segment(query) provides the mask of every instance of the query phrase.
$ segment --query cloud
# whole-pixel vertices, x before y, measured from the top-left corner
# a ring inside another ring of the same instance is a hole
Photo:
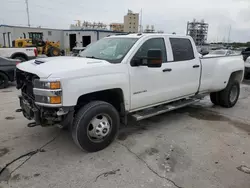
[[[68,28],[70,24],[74,22],[74,20],[101,21],[105,23],[118,22],[123,22],[123,17],[127,12],[128,8],[138,13],[142,8],[143,16],[143,25],[155,25],[155,28],[169,33],[176,32],[179,34],[185,34],[187,21],[191,21],[194,17],[198,20],[204,19],[209,25],[209,32],[208,39],[211,41],[221,40],[228,37],[229,29],[231,25],[231,41],[250,41],[249,33],[250,29],[250,0],[174,0],[156,0],[152,1],[138,0],[107,0],[103,1],[97,0],[73,0],[69,1],[65,0],[30,0],[29,3],[31,24],[38,26],[38,25],[55,28]],[[0,23],[10,24],[27,25],[26,7],[23,1],[17,0],[1,0],[0,15]]]

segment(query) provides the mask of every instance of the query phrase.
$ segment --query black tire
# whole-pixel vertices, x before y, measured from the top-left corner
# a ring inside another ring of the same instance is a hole
[[[20,60],[22,62],[28,61],[24,58],[22,57],[16,57],[14,59]]]
[[[220,92],[219,97],[219,102],[220,106],[227,108],[231,108],[232,107],[237,103],[240,93],[240,85],[239,81],[235,80],[230,80],[226,88]],[[233,89],[236,94],[235,93],[235,97],[232,101],[232,99],[230,99],[230,95],[231,95],[233,91],[232,91]]]
[[[219,93],[217,92],[212,92],[214,93],[210,93],[210,98],[211,102],[215,105],[219,105],[220,104],[219,101]]]
[[[74,119],[74,121],[71,129],[72,135],[74,141],[80,148],[85,150],[89,152],[95,152],[103,149],[110,145],[115,138],[119,129],[120,121],[119,115],[116,109],[110,104],[106,102],[100,101],[94,101],[87,104],[80,109],[77,113]],[[90,124],[91,126],[91,120],[99,115],[100,114],[106,114],[110,117],[111,123],[110,122],[111,127],[109,132],[108,135],[98,142],[94,142],[90,137],[88,132],[89,126]]]
[[[245,72],[244,77],[245,80],[249,80],[250,76],[250,74]]]
[[[49,57],[60,56],[61,54],[61,52],[59,48],[54,47],[50,47],[48,51],[49,51],[48,54]]]
[[[8,87],[9,83],[9,80],[7,75],[1,72],[0,73],[0,89],[4,89],[4,88]]]

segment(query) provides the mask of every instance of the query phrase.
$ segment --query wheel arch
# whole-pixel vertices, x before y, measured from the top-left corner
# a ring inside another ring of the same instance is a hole
[[[27,61],[28,60],[28,56],[24,53],[20,52],[16,52],[18,53],[15,53],[11,55],[11,59],[15,59],[17,57],[22,57]]]
[[[2,73],[7,76],[10,81],[10,76],[5,72],[6,71],[0,70],[0,73]]]
[[[109,89],[98,91],[93,92],[85,94],[82,95],[78,97],[77,102],[75,109],[75,111],[77,111],[81,108],[80,107],[85,105],[91,101],[98,100],[107,102],[114,106],[120,115],[120,116],[124,116],[125,114],[124,95],[123,90],[120,88],[115,88],[113,89]]]
[[[243,70],[240,70],[232,72],[228,80],[228,82],[231,80],[236,80],[240,82],[242,82],[242,81],[244,77],[244,71]]]

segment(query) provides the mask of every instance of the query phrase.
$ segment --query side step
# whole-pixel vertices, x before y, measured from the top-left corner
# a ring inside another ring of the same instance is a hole
[[[157,106],[158,107],[153,107],[148,109],[139,111],[132,114],[132,117],[135,118],[136,121],[138,121],[155,116],[167,112],[181,108],[192,104],[200,101],[200,99],[183,99],[185,100],[181,100],[174,102],[163,105]]]

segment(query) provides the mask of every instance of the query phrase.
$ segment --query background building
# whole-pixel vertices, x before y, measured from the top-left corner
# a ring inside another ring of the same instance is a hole
[[[193,38],[195,43],[197,46],[200,45],[204,45],[207,41],[208,28],[208,24],[203,21],[205,20],[198,21],[194,19],[192,22],[188,22],[187,25],[187,35],[189,35]]]
[[[122,33],[122,32],[117,31],[113,31],[105,29],[100,29],[104,26],[100,26],[101,25],[97,23],[98,24],[91,24],[95,26],[94,28],[88,25],[84,27],[87,27],[82,29],[82,25],[71,25],[71,29],[65,30],[45,28],[35,27],[26,27],[6,25],[0,25],[0,46],[11,47],[12,47],[12,41],[19,38],[25,38],[23,37],[29,38],[29,33],[33,32],[38,33],[42,33],[44,42],[45,41],[47,40],[56,42],[59,41],[60,43],[60,48],[66,51],[66,52],[71,51],[73,47],[85,47],[89,44],[107,36]]]
[[[146,25],[146,29],[144,29],[143,33],[155,33],[154,25],[148,26],[150,25]]]
[[[130,10],[129,9],[127,15],[124,16],[124,32],[133,33],[138,33],[139,23],[139,13],[134,13]]]
[[[19,38],[29,38],[29,33],[42,33],[43,35],[43,40],[55,41],[55,42],[64,40],[63,39],[63,35],[62,30],[56,29],[47,28],[35,27],[14,26],[9,25],[0,25],[0,44],[1,46],[12,47],[12,41]]]
[[[78,23],[74,24],[72,24],[70,25],[70,29],[98,29],[107,30],[107,25],[101,22],[91,22],[85,21],[81,22],[81,20],[74,20]]]
[[[124,31],[124,24],[122,23],[111,23],[110,26],[110,30],[115,31],[125,32]]]

